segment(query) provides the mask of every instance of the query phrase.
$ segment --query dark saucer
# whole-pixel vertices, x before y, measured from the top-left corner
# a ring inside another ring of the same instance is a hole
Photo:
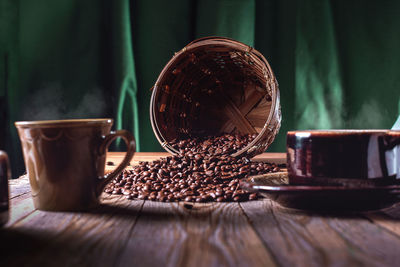
[[[247,191],[258,192],[263,196],[273,200],[283,206],[290,208],[306,210],[321,210],[352,211],[358,211],[377,210],[389,207],[400,201],[400,185],[382,185],[378,186],[374,185],[366,184],[330,185],[289,185],[288,179],[286,175],[281,175],[277,177],[257,177],[249,178],[240,182],[240,186]]]

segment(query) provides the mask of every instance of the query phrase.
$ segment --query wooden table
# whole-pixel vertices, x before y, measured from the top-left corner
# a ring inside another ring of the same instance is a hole
[[[396,206],[385,211],[356,214],[317,214],[287,209],[282,207],[268,199],[239,203],[208,203],[198,204],[176,203],[162,203],[138,200],[127,200],[123,197],[105,194],[101,197],[103,205],[97,209],[87,213],[61,212],[47,212],[35,210],[32,203],[29,186],[26,178],[21,178],[10,181],[11,199],[11,218],[7,225],[0,230],[0,266],[276,266],[400,266],[400,208]],[[134,162],[142,160],[151,160],[167,154],[159,153],[137,153]],[[257,159],[284,160],[281,154],[264,154]],[[120,161],[120,154],[110,153],[109,160]]]

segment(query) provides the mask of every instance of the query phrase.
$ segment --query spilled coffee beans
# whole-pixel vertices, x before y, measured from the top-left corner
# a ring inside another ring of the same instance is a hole
[[[112,194],[123,194],[129,199],[153,200],[167,202],[178,201],[199,202],[218,201],[216,202],[253,200],[257,199],[257,194],[246,192],[239,187],[239,180],[254,175],[280,171],[279,167],[275,164],[260,162],[251,162],[246,158],[237,158],[227,155],[247,144],[255,136],[247,135],[243,136],[226,134],[221,136],[210,138],[181,140],[173,142],[173,146],[180,152],[178,156],[171,156],[150,162],[141,162],[131,170],[126,170],[106,186],[105,192]]]

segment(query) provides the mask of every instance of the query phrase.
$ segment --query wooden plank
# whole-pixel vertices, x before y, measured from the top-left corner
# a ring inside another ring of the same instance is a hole
[[[268,199],[255,202],[246,202],[240,204],[257,232],[272,253],[279,265],[286,266],[328,266],[332,265],[343,266],[377,266],[381,265],[396,266],[400,261],[398,250],[400,246],[400,241],[398,237],[390,234],[371,222],[356,215],[321,215],[292,210],[283,208]]]
[[[166,152],[135,152],[133,159],[135,161],[145,160],[149,158],[154,158],[165,157],[172,154]],[[125,154],[125,152],[108,152],[107,154],[107,158],[113,157],[117,157],[119,158],[124,156]]]
[[[400,255],[399,253],[400,241],[399,237],[380,227],[373,222],[366,220],[355,220],[352,218],[333,218],[328,221],[329,226],[336,230],[352,249],[352,253],[359,253],[365,260],[365,265],[374,266],[398,266],[400,262]]]
[[[255,161],[269,162],[279,164],[286,164],[286,153],[278,153],[268,152],[270,153],[265,153],[257,155],[250,160]]]
[[[30,193],[26,193],[10,200],[10,217],[6,225],[6,227],[10,226],[27,216],[35,211],[33,204],[32,198]]]
[[[9,188],[10,192],[9,193],[10,197],[9,202],[10,209],[9,210],[10,217],[6,225],[9,226],[13,224],[19,220],[30,214],[34,211],[33,203],[30,192],[30,186],[29,181],[26,175],[24,175],[17,179],[9,180]]]
[[[27,175],[22,175],[17,179],[13,179],[9,180],[9,195],[10,199],[17,197],[20,195],[30,192],[30,186],[29,181],[27,177]]]
[[[127,201],[124,197],[107,195],[103,200],[103,205],[97,209],[86,213],[36,211],[4,230],[0,231],[0,240],[7,246],[2,247],[2,256],[0,262],[0,266],[23,266],[27,264],[32,266],[113,266],[119,262],[118,255],[125,245],[127,236],[134,226],[144,201]]]
[[[400,237],[400,202],[392,207],[381,211],[378,211],[369,213],[365,213],[364,216],[376,224],[390,232]]]
[[[136,165],[141,161],[151,161],[164,157],[170,156],[172,154],[165,152],[136,152],[130,164],[132,165]],[[125,155],[125,152],[108,152],[107,155],[107,162],[113,162],[113,166],[107,165],[106,164],[105,171],[106,173],[111,171],[115,169],[120,163],[123,159]]]
[[[126,246],[120,256],[120,266],[274,266],[275,264],[269,252],[263,245],[257,235],[248,223],[237,203],[210,203],[204,204],[162,203],[146,201],[138,221],[128,239]]]

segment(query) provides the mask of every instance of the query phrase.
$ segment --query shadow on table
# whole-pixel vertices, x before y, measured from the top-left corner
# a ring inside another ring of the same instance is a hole
[[[1,253],[0,262],[0,266],[38,266],[43,264],[46,266],[57,265],[57,260],[61,259],[60,254],[64,254],[72,248],[76,242],[71,238],[66,242],[61,243],[59,242],[55,242],[53,238],[51,238],[51,233],[44,230],[21,228],[0,228],[0,249]],[[51,249],[51,253],[47,252]]]
[[[365,211],[349,210],[343,210],[333,209],[329,210],[317,209],[295,209],[283,207],[281,206],[277,207],[280,211],[288,214],[309,216],[312,217],[337,218],[346,219],[352,219],[352,218],[356,219],[362,217],[378,217],[384,220],[393,221],[400,221],[400,203],[393,204],[393,206],[378,210]]]
[[[28,227],[18,227],[14,228],[0,228],[0,266],[4,267],[9,266],[107,266],[114,266],[116,258],[114,254],[100,254],[95,256],[90,254],[92,249],[99,248],[100,251],[105,248],[110,248],[112,242],[106,238],[96,235],[82,235],[82,233],[74,233],[73,231],[59,232],[55,232],[51,230]]]
[[[189,217],[193,219],[209,221],[211,215],[216,209],[221,208],[221,205],[225,205],[230,203],[224,203],[222,204],[217,202],[201,203],[173,202],[169,203],[150,201],[140,201],[141,205],[119,205],[104,203],[100,204],[98,208],[84,212],[91,214],[114,216],[124,218],[129,218],[133,219],[139,217],[144,217],[150,221],[168,221],[180,219],[184,217]],[[229,219],[225,219],[227,224],[231,224],[233,220]],[[139,202],[139,200],[132,200],[132,202],[136,201]],[[221,216],[222,220],[225,217]],[[239,205],[237,208],[240,209]]]
[[[228,205],[233,203],[218,203],[214,202],[204,203],[187,203],[183,202],[167,203],[150,201],[146,201],[148,204],[144,205],[145,201],[140,201],[142,205],[128,205],[128,206],[109,204],[101,204],[96,210],[87,211],[88,213],[130,218],[135,218],[144,216],[148,221],[167,221],[179,219],[185,217],[189,217],[193,219],[208,221],[216,209],[224,210],[223,206]],[[318,217],[333,218],[359,219],[361,217],[379,216],[381,219],[395,221],[400,220],[400,202],[390,207],[381,210],[367,211],[331,210],[305,210],[285,208],[279,205],[272,205],[271,209],[278,209],[282,212],[295,215],[301,215],[313,217],[318,216]],[[265,201],[269,202],[268,198],[263,200],[245,202],[246,204],[255,205],[255,208]],[[219,219],[228,225],[232,224],[232,218],[226,218],[222,215]],[[246,215],[246,208],[243,209],[244,215]]]

